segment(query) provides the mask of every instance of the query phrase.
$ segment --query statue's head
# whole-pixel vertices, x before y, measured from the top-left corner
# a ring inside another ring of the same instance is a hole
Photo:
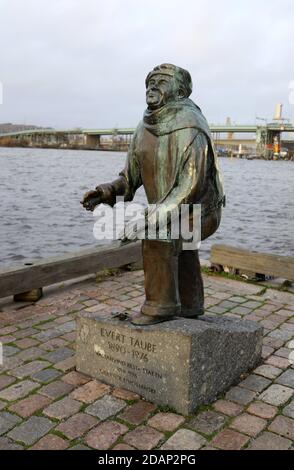
[[[157,109],[169,102],[189,97],[192,91],[192,80],[189,72],[179,67],[172,64],[162,64],[157,66],[147,75],[145,83],[146,85],[146,101],[149,109]]]

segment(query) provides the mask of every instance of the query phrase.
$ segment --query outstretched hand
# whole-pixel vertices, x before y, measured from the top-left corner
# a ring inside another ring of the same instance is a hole
[[[104,201],[102,201],[102,197],[103,191],[98,187],[96,188],[98,189],[89,191],[84,194],[83,198],[80,202],[86,210],[93,211],[94,211],[95,207]]]

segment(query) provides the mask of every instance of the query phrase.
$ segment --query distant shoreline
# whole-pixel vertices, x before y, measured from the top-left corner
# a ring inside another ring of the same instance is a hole
[[[29,145],[24,145],[4,144],[0,143],[0,148],[23,148],[36,149],[69,150],[83,151],[118,152],[123,152],[127,153],[128,149],[125,145],[117,145],[113,147],[105,145],[98,148],[94,148],[79,144],[53,145],[37,145],[33,146]],[[292,156],[284,158],[278,157],[274,157],[269,159],[262,156],[256,156],[252,154],[246,155],[236,155],[230,156],[228,155],[218,154],[218,158],[231,159],[237,159],[274,161],[294,161],[294,153]]]

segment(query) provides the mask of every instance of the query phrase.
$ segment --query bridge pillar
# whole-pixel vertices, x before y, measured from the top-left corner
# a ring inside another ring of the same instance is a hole
[[[227,137],[228,140],[232,140],[234,137],[234,136],[233,132],[228,132]],[[229,117],[227,117],[226,121],[226,125],[229,126],[231,126],[232,122],[231,124],[231,118]]]
[[[257,128],[256,134],[256,138],[257,150],[264,158],[269,159],[273,159],[275,155],[279,155],[280,151],[281,134],[279,130],[270,130],[265,126],[261,126]]]
[[[98,149],[100,146],[100,135],[93,135],[87,134],[86,137],[86,141],[85,143],[87,148],[92,149]]]

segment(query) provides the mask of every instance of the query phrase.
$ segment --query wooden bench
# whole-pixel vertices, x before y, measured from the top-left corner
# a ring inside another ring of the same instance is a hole
[[[0,271],[0,298],[21,293],[26,293],[35,289],[37,290],[45,286],[71,279],[98,272],[104,269],[111,269],[137,262],[141,260],[141,242],[135,242],[123,245],[113,244],[113,246],[99,247],[36,261],[20,266],[8,268]]]
[[[290,281],[294,281],[294,257],[290,256],[283,256],[247,250],[233,247],[221,244],[211,246],[210,260],[212,264],[217,265],[226,266],[238,269],[271,276],[282,278]]]

